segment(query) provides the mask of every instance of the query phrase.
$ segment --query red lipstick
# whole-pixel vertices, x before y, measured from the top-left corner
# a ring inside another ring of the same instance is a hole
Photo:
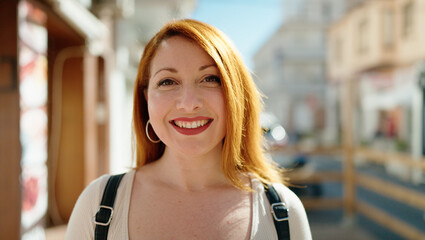
[[[213,119],[205,117],[199,117],[189,118],[184,117],[180,118],[177,118],[170,121],[170,123],[174,128],[175,130],[184,135],[194,135],[199,134],[206,130],[211,124],[213,121]],[[191,123],[197,121],[201,121],[203,120],[207,120],[207,122],[205,125],[195,128],[186,128],[177,126],[175,122],[176,121],[186,122]]]

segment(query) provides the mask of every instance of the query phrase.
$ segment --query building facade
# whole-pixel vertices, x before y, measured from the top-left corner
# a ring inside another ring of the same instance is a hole
[[[267,40],[254,57],[255,73],[257,84],[265,96],[266,111],[274,113],[283,124],[290,136],[290,140],[294,141],[309,139],[316,143],[334,144],[337,140],[337,132],[332,128],[326,128],[326,124],[335,126],[336,121],[328,116],[335,116],[329,113],[333,109],[328,102],[328,93],[326,87],[326,56],[327,41],[326,32],[329,24],[340,17],[345,10],[345,1],[321,0],[317,1],[304,1],[299,13],[285,21],[271,38]]]
[[[355,92],[355,110],[356,108],[354,131],[357,144],[370,146],[383,151],[405,152],[419,158],[422,154],[423,149],[422,134],[423,124],[422,113],[423,102],[422,87],[419,83],[419,77],[423,70],[423,63],[425,59],[425,49],[421,46],[425,39],[425,33],[423,29],[425,18],[425,1],[421,0],[372,0],[360,3],[350,10],[345,17],[331,26],[329,30],[328,55],[328,71],[329,85],[335,89],[348,82],[353,82],[351,91]],[[391,173],[405,179],[411,179],[415,182],[422,182],[422,171],[400,166],[389,159],[386,165],[387,170]]]
[[[80,193],[87,183],[108,170],[108,142],[107,115],[96,115],[98,111],[108,109],[108,99],[107,90],[110,61],[109,55],[114,53],[110,43],[112,29],[102,20],[103,14],[96,15],[90,11],[91,1],[36,0],[28,1],[7,0],[0,2],[1,19],[0,54],[0,127],[0,168],[2,172],[2,196],[9,196],[1,199],[2,213],[0,219],[0,239],[37,239],[43,235],[43,226],[60,224],[66,222]]]

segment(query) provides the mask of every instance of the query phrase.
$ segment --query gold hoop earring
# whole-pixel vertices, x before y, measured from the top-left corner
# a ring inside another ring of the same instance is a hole
[[[147,138],[153,143],[158,143],[162,140],[153,140],[149,135],[148,131],[148,127],[150,123],[150,121],[149,119],[146,123],[145,131],[146,133]]]

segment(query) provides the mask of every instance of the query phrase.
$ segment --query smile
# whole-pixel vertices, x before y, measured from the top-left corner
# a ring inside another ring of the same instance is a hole
[[[186,121],[173,121],[173,123],[177,126],[181,128],[192,129],[201,127],[206,125],[210,120],[199,120],[197,121],[188,122]]]
[[[198,117],[194,118],[181,118],[175,119],[170,121],[170,123],[174,128],[176,131],[184,135],[194,135],[202,133],[204,131],[209,128],[209,127],[213,121],[213,119],[204,117]]]

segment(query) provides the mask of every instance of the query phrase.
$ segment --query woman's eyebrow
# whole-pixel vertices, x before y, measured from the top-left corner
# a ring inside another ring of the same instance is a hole
[[[160,72],[163,71],[168,71],[173,73],[177,73],[178,72],[175,68],[167,67],[163,67],[165,68],[161,68],[155,72],[153,76],[154,76]],[[205,70],[206,69],[210,67],[216,67],[216,65],[214,64],[210,64],[208,65],[204,65],[200,67],[199,66],[199,71]]]
[[[173,73],[177,73],[178,71],[176,69],[169,67],[163,67],[165,68],[160,68],[159,70],[155,72],[153,76],[154,76],[160,72],[163,71],[168,71]]]
[[[207,68],[212,67],[216,67],[216,64],[210,64],[208,65],[204,65],[199,68],[199,71],[205,70]]]

